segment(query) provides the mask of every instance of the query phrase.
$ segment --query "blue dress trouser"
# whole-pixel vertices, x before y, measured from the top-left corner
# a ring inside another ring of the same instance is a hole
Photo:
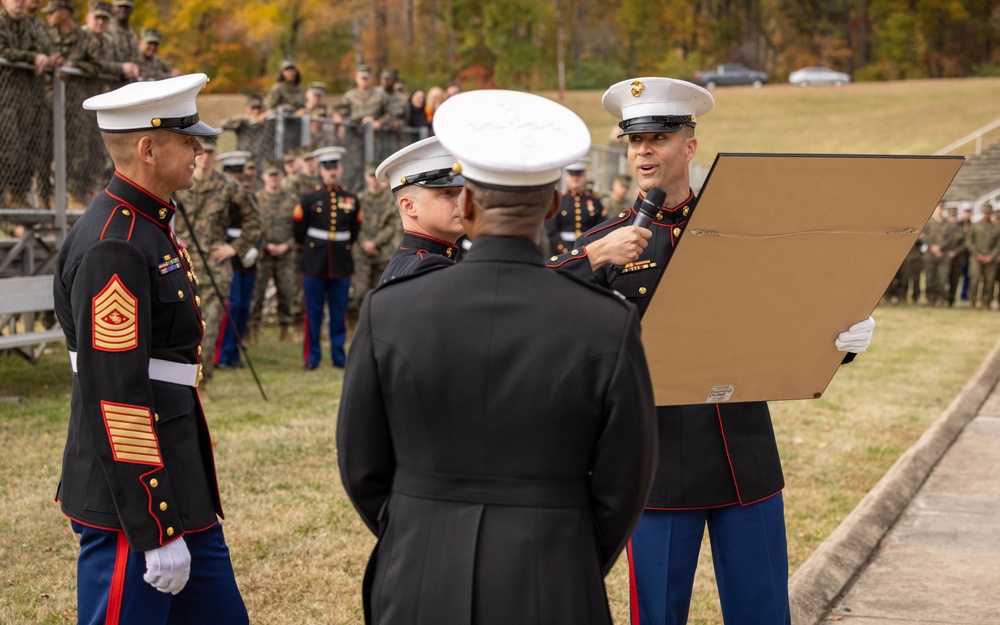
[[[146,570],[145,555],[141,552],[131,552],[123,532],[88,527],[73,521],[72,528],[80,537],[81,550],[78,560],[77,584],[78,624],[84,625],[245,625],[249,623],[248,613],[236,583],[229,553],[220,523],[200,532],[186,533],[183,537],[191,555],[191,571],[189,580],[182,591],[175,595],[158,591],[142,579]]]
[[[687,621],[697,563],[706,524],[708,528],[723,619],[727,625],[790,625],[788,598],[788,562],[782,497],[780,493],[745,507],[738,504],[717,508],[687,510],[644,510],[627,548],[630,575],[631,625],[684,625]]]
[[[236,331],[241,340],[245,337],[249,322],[250,310],[255,286],[256,272],[234,272],[230,290],[230,294],[227,318],[223,322],[224,326],[222,330],[222,345],[217,356],[217,363],[236,366],[240,364],[241,360]]]
[[[303,275],[303,287],[306,310],[306,326],[304,352],[304,365],[308,368],[315,368],[322,361],[320,340],[324,309],[325,305],[329,307],[329,328],[332,362],[335,367],[343,367],[346,362],[345,346],[346,340],[346,317],[351,280],[350,276],[329,279]]]

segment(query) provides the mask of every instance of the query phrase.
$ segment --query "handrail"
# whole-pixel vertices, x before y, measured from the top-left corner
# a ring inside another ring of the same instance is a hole
[[[1000,197],[1000,188],[998,188],[976,199],[973,204],[973,209],[976,213],[981,212],[981,208],[988,203],[992,206],[997,198]]]
[[[982,153],[982,137],[987,133],[999,127],[1000,127],[1000,118],[989,124],[953,143],[935,152],[934,156],[949,154],[949,153],[973,140],[976,140],[976,156]]]

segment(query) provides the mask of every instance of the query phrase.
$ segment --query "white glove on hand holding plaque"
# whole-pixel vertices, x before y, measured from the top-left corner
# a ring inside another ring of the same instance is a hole
[[[158,548],[144,552],[147,568],[143,579],[158,591],[175,595],[183,589],[190,576],[191,557],[183,537]]]
[[[865,351],[870,344],[875,326],[875,320],[870,316],[868,319],[853,325],[846,331],[841,333],[836,340],[835,344],[838,350],[845,352],[861,353]]]

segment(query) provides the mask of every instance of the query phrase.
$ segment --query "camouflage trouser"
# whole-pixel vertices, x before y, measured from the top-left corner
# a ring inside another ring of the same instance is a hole
[[[920,279],[922,261],[920,256],[907,255],[896,274],[889,289],[889,295],[898,298],[901,303],[905,303],[909,301],[915,304],[919,302],[921,292]]]
[[[251,308],[250,327],[255,328],[260,326],[263,307],[268,280],[273,278],[276,290],[277,306],[279,324],[283,327],[291,327],[295,325],[293,313],[292,302],[299,280],[294,254],[290,251],[280,258],[264,253],[257,264],[257,275]]]
[[[356,255],[355,258],[355,272],[352,279],[352,293],[349,308],[355,311],[359,310],[362,301],[367,292],[373,289],[377,286],[382,275],[388,265],[389,260],[381,261],[372,261],[367,259],[363,260]]]
[[[948,284],[951,268],[951,259],[946,257],[936,258],[932,254],[927,254],[924,259],[924,269],[926,285],[926,296],[929,303],[934,304],[940,301],[947,301],[949,296]]]
[[[210,380],[214,371],[216,355],[220,340],[220,329],[228,300],[232,276],[230,272],[216,270],[215,280],[221,293],[222,301],[216,294],[209,277],[204,274],[198,274],[200,281],[199,294],[201,298],[201,314],[205,327],[202,344],[201,362],[203,366],[204,381]]]
[[[970,286],[968,292],[968,298],[971,306],[975,306],[981,302],[987,307],[991,305],[993,298],[994,284],[996,280],[997,272],[997,264],[994,262],[983,264],[974,256],[970,256],[969,261],[969,280]],[[983,291],[980,296],[980,289]]]

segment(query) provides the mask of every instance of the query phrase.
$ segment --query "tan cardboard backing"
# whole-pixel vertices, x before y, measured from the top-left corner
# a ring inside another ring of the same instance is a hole
[[[839,333],[870,315],[961,165],[963,157],[742,154],[718,154],[697,205],[643,320],[643,339],[658,405],[812,398],[822,396],[845,355],[833,346]]]

